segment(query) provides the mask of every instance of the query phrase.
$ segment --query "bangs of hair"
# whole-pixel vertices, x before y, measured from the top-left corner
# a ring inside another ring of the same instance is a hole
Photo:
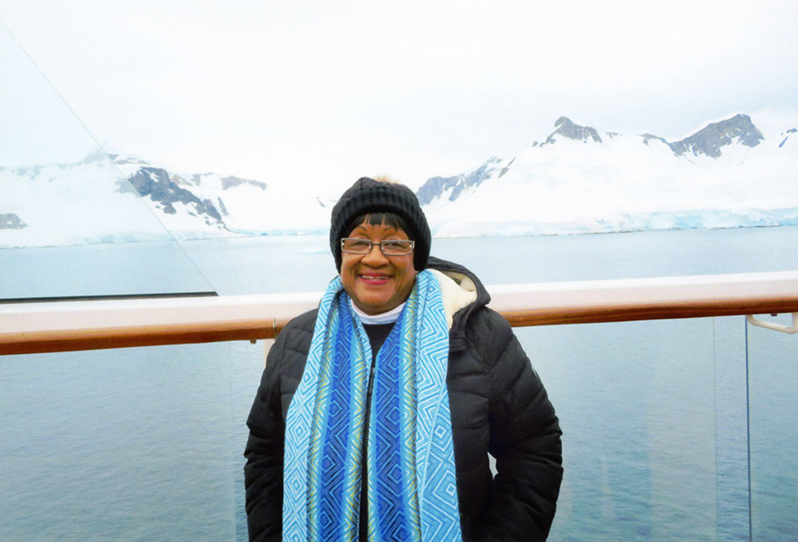
[[[395,229],[404,231],[412,241],[414,237],[408,228],[407,223],[402,217],[394,213],[388,212],[375,212],[373,213],[367,213],[360,215],[350,222],[345,231],[350,235],[356,227],[366,223],[372,226],[384,225]]]

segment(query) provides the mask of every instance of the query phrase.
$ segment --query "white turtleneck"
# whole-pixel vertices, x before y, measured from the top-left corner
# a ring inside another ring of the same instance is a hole
[[[353,310],[358,316],[364,325],[377,325],[393,323],[399,318],[405,304],[403,303],[393,309],[383,313],[375,315],[369,315],[364,312],[355,305],[350,298],[350,305]]]

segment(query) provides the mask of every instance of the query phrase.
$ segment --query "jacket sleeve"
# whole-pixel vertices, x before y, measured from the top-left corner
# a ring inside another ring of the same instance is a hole
[[[562,463],[561,432],[558,419],[544,387],[508,323],[498,314],[491,312],[486,328],[490,333],[479,347],[489,368],[491,383],[490,414],[490,453],[496,460],[496,470],[491,489],[490,504],[481,524],[475,530],[475,540],[546,540],[553,520],[563,472]]]
[[[279,335],[268,356],[260,384],[247,421],[249,435],[244,454],[246,458],[244,477],[246,496],[246,509],[250,542],[281,541],[282,532],[283,474],[285,422],[285,413],[301,378],[312,336],[315,311],[311,311],[289,323]]]

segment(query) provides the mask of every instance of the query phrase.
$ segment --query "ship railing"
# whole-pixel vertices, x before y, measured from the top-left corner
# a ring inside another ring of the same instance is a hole
[[[0,303],[0,355],[91,350],[98,349],[247,340],[273,339],[291,318],[317,305],[321,293],[313,293],[148,298]],[[490,306],[505,316],[513,326],[531,326],[747,315],[753,324],[795,332],[798,309],[798,271],[776,272],[502,285],[488,286],[492,298]],[[793,325],[774,324],[756,315],[793,313]]]

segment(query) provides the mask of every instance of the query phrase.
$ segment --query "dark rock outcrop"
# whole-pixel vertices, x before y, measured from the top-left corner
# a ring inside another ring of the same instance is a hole
[[[646,133],[639,136],[643,139],[643,143],[648,146],[649,145],[649,141],[653,139],[661,142],[667,145],[669,145],[667,141],[663,138],[662,137],[647,133]]]
[[[561,116],[555,123],[556,130],[547,138],[543,145],[556,143],[555,135],[559,135],[566,138],[579,141],[588,142],[591,140],[598,143],[603,143],[596,129],[589,127],[581,126],[574,123],[565,116]]]
[[[716,159],[721,156],[723,147],[733,144],[735,139],[743,146],[754,147],[764,140],[763,136],[753,123],[748,115],[738,114],[733,117],[716,123],[711,123],[691,136],[673,143],[668,144],[677,157],[689,152],[697,156],[702,154]]]
[[[244,179],[233,176],[226,177],[221,177],[223,191],[224,190],[228,190],[230,188],[242,185],[246,185],[253,186],[265,191],[268,185],[264,182],[253,180],[248,179]]]
[[[782,148],[788,140],[791,134],[796,134],[798,131],[798,129],[794,128],[792,128],[782,133],[781,135],[784,136],[782,140],[779,145],[779,148]]]
[[[143,167],[127,179],[142,197],[150,197],[153,201],[161,204],[165,213],[173,215],[176,211],[173,204],[181,203],[187,206],[193,207],[197,215],[202,215],[218,223],[223,224],[221,215],[214,205],[210,200],[201,200],[190,191],[177,185],[169,176],[168,172],[161,168]]]
[[[19,218],[19,216],[13,213],[0,213],[0,230],[7,229],[23,229],[28,226]]]
[[[452,188],[449,200],[454,202],[466,188],[479,186],[482,182],[494,173],[501,162],[500,158],[492,157],[476,170],[471,173],[448,177],[434,177],[429,179],[417,190],[416,194],[421,205],[426,205]],[[502,176],[506,171],[508,165],[500,173]]]

